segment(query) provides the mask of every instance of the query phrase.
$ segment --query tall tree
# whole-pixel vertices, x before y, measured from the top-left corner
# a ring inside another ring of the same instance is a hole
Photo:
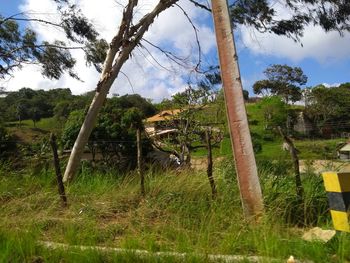
[[[160,0],[152,11],[151,11],[138,21],[133,21],[135,20],[134,16],[135,8],[138,4],[138,0],[130,0],[124,9],[122,19],[118,31],[115,35],[110,43],[103,66],[99,82],[97,83],[96,92],[78,136],[72,150],[66,169],[63,180],[65,182],[71,180],[75,174],[78,167],[85,146],[91,133],[97,118],[97,116],[114,81],[117,77],[122,67],[129,57],[134,49],[140,42],[143,36],[158,15],[165,10],[177,2],[179,0]]]
[[[350,91],[349,86],[346,82],[338,87],[330,87],[328,88],[323,85],[316,86],[309,90],[308,97],[308,103],[306,107],[306,113],[314,122],[319,129],[322,133],[322,129],[328,126],[338,132],[342,131],[346,131],[350,125],[350,119],[349,115],[350,107]]]
[[[212,8],[216,37],[218,47],[222,81],[223,83],[227,114],[230,130],[231,139],[240,191],[244,212],[247,217],[258,216],[263,210],[263,201],[262,196],[251,138],[249,130],[246,111],[244,103],[243,91],[238,63],[238,58],[236,53],[233,33],[230,21],[229,12],[226,0],[212,0]]]
[[[268,79],[258,81],[253,84],[253,89],[256,94],[267,94],[278,95],[282,97],[287,104],[290,101],[294,102],[300,100],[302,96],[301,89],[302,85],[306,84],[307,80],[307,76],[305,75],[300,67],[291,67],[287,65],[280,65],[276,64],[267,68],[264,73]]]

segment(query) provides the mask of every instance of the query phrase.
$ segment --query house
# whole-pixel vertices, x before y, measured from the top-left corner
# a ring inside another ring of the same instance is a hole
[[[174,128],[174,122],[176,122],[177,121],[176,116],[180,113],[181,109],[173,109],[171,110],[165,110],[153,116],[146,119],[145,122],[145,130],[151,138],[152,137],[156,137],[160,138],[169,137],[171,133],[172,134],[177,132],[177,129]]]
[[[339,159],[344,160],[350,160],[350,141],[341,146],[339,150],[338,149],[338,153]]]

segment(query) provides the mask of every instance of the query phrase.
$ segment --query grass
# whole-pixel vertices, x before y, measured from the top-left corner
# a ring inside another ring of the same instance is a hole
[[[37,122],[35,127],[32,120],[25,120],[21,121],[21,125],[19,125],[19,122],[10,122],[6,124],[10,133],[15,136],[17,140],[24,143],[28,143],[39,142],[44,138],[49,136],[50,132],[60,133],[63,127],[61,122],[56,120],[53,116],[52,118],[44,118]]]
[[[191,255],[186,261],[193,262],[206,262],[207,258],[201,258],[197,254],[227,254],[254,255],[277,258],[282,262],[292,255],[299,259],[309,259],[315,262],[328,262],[336,257],[335,263],[350,260],[350,235],[341,235],[330,245],[317,242],[306,242],[301,239],[302,228],[296,228],[293,219],[300,211],[294,205],[294,179],[287,175],[279,178],[275,177],[275,165],[265,163],[260,165],[260,172],[267,212],[258,224],[249,224],[243,217],[233,164],[226,160],[222,164],[216,165],[215,176],[219,195],[215,201],[211,200],[210,188],[205,173],[197,172],[176,172],[147,173],[147,194],[144,199],[139,193],[139,183],[136,175],[132,173],[122,177],[111,171],[103,173],[84,167],[81,174],[66,189],[68,197],[69,207],[62,209],[57,193],[54,176],[51,169],[33,173],[31,170],[12,171],[4,166],[0,171],[0,256],[0,262],[98,262],[128,262],[141,261],[134,255],[114,255],[93,251],[57,250],[51,251],[37,243],[39,240],[57,242],[73,245],[93,245],[157,251],[168,251],[185,252]],[[303,182],[306,187],[306,204],[304,208],[311,219],[306,224],[307,226],[316,225],[323,227],[331,227],[330,219],[325,209],[327,205],[326,196],[319,177],[304,175]],[[141,260],[145,262],[184,262],[175,258],[160,259],[150,257]],[[288,165],[280,164],[280,170]]]

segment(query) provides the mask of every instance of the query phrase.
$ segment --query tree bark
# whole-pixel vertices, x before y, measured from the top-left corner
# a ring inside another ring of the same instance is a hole
[[[211,135],[211,130],[210,132],[208,128],[205,133],[206,137],[207,149],[207,174],[209,182],[211,187],[212,193],[212,199],[214,200],[216,197],[217,193],[215,181],[213,175],[213,167],[212,154]]]
[[[244,102],[242,85],[241,81],[237,55],[235,49],[234,38],[229,15],[228,5],[226,0],[212,0],[212,10],[219,56],[221,72],[224,90],[224,94],[231,139],[240,191],[244,214],[248,218],[260,215],[263,211],[263,202],[260,184],[258,177],[256,164],[252,144]]]
[[[65,190],[64,185],[62,181],[62,176],[60,168],[58,155],[57,150],[56,138],[54,134],[52,133],[51,132],[50,139],[50,143],[52,148],[53,154],[53,159],[55,170],[59,194],[62,201],[62,205],[65,206],[67,206],[67,198],[65,194]]]
[[[123,17],[118,32],[112,40],[106,57],[100,79],[96,88],[96,93],[90,106],[78,136],[73,147],[65,172],[63,180],[65,182],[72,180],[77,171],[83,152],[84,148],[95,125],[97,118],[99,112],[114,81],[117,77],[121,68],[125,62],[130,56],[132,51],[140,42],[143,36],[158,15],[178,1],[179,0],[160,0],[153,10],[142,18],[137,24],[133,25],[132,21],[133,17],[133,11],[138,1],[136,0],[129,0],[129,2],[123,13]]]

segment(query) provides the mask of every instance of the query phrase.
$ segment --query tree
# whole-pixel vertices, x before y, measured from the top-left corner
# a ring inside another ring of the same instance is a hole
[[[247,217],[251,217],[259,215],[263,210],[263,200],[259,181],[252,143],[249,130],[247,116],[244,104],[243,91],[238,64],[238,60],[235,48],[235,44],[232,29],[230,24],[230,20],[228,8],[226,0],[212,1],[213,14],[216,37],[218,48],[220,65],[225,97],[227,113],[234,156],[242,203],[244,212]]]
[[[71,77],[79,78],[73,70],[76,61],[70,54],[70,49],[80,49],[85,51],[87,63],[94,63],[94,59],[98,56],[99,47],[101,40],[97,39],[98,34],[91,23],[82,15],[78,7],[67,0],[53,0],[57,6],[59,17],[58,21],[53,21],[31,18],[22,13],[17,14],[7,17],[0,16],[0,78],[4,78],[12,74],[13,70],[17,68],[21,68],[24,64],[40,64],[43,76],[51,78],[58,79],[64,72],[68,72]],[[80,46],[71,46],[61,40],[56,40],[51,43],[44,41],[42,42],[38,41],[36,33],[28,27],[19,24],[19,22],[34,22],[47,25],[64,31],[69,42]]]
[[[243,90],[243,97],[245,101],[248,101],[249,99],[249,92],[247,90]]]
[[[137,0],[129,0],[128,5],[124,8],[122,20],[118,31],[113,38],[109,45],[103,65],[100,79],[96,87],[96,93],[88,111],[85,119],[75,143],[65,171],[64,178],[65,182],[72,179],[77,169],[86,143],[97,119],[97,116],[103,104],[112,84],[119,74],[120,70],[129,57],[131,53],[140,42],[143,36],[158,15],[165,10],[175,4],[178,0],[160,0],[151,12],[150,12],[138,21],[135,21],[134,12],[138,2]]]
[[[258,103],[258,107],[261,108],[262,111],[264,115],[265,123],[265,129],[275,129],[278,127],[285,127],[286,125],[287,120],[288,116],[288,111],[286,103],[282,101],[281,97],[277,96],[273,96],[271,97],[267,97]]]
[[[122,171],[127,169],[134,168],[136,164],[136,137],[136,130],[142,127],[142,121],[147,111],[147,100],[141,97],[135,104],[127,104],[130,102],[129,97],[133,97],[133,94],[120,97],[115,97],[106,100],[105,104],[101,110],[97,123],[89,137],[87,145],[91,152],[95,162],[95,155],[98,151],[102,155],[103,161],[118,168]],[[78,134],[81,126],[84,120],[84,110],[77,110],[70,113],[65,125],[62,136],[62,143],[65,149],[71,149]],[[146,153],[151,147],[148,140],[143,140],[142,145],[143,153]]]
[[[350,124],[350,119],[349,115],[350,107],[350,91],[349,87],[346,83],[336,87],[332,87],[328,88],[323,85],[319,85],[311,88],[308,94],[308,103],[306,106],[306,113],[314,122],[319,129],[322,133],[322,129],[328,125],[331,128],[338,131],[346,131]]]
[[[300,100],[302,95],[300,86],[306,84],[307,80],[307,76],[305,75],[300,67],[292,67],[285,65],[280,65],[276,64],[267,68],[264,73],[268,79],[257,81],[253,86],[254,93],[266,95],[269,94],[282,96],[285,102],[287,103],[290,101],[294,102]]]
[[[176,129],[176,136],[171,138],[170,142],[163,141],[170,147],[175,155],[179,158],[180,164],[185,165],[190,165],[192,151],[201,147],[206,147],[206,145],[202,143],[205,138],[205,130],[214,122],[210,121],[206,113],[206,107],[210,106],[209,99],[215,92],[207,86],[203,86],[203,79],[196,88],[189,85],[185,91],[173,95],[172,100],[172,104],[175,109],[179,109],[179,112],[168,120],[167,126]]]

